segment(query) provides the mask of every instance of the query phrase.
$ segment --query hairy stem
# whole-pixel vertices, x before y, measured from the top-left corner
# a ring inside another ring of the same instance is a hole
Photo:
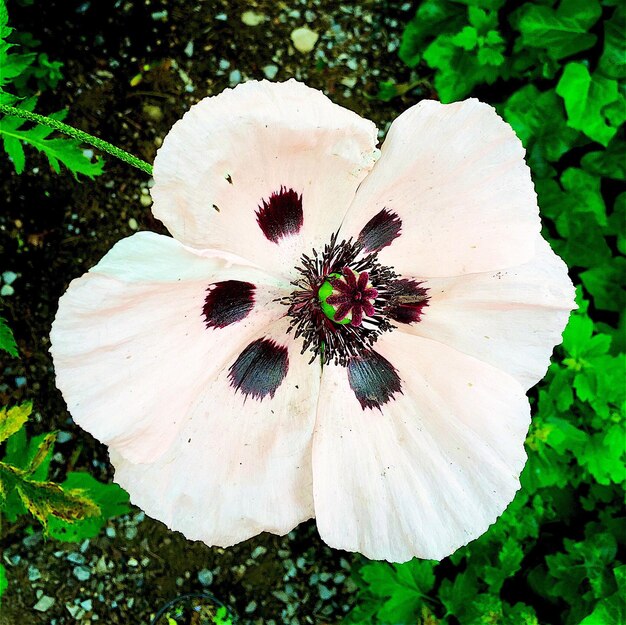
[[[109,143],[85,132],[68,125],[60,121],[25,110],[16,107],[0,104],[0,113],[18,117],[47,126],[72,137],[82,142],[86,143],[123,161],[133,166],[152,176],[152,166],[148,163]]]

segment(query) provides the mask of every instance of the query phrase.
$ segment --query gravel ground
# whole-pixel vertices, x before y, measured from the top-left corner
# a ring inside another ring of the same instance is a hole
[[[401,83],[414,79],[396,57],[402,25],[412,16],[412,3],[373,1],[256,2],[205,0],[36,1],[33,7],[8,6],[12,25],[42,40],[41,50],[64,62],[64,80],[55,91],[42,94],[39,112],[70,108],[69,122],[108,140],[151,162],[169,127],[193,102],[248,79],[284,80],[293,76],[325,91],[336,102],[376,121],[382,133],[401,110],[420,98],[415,92],[386,104],[372,98],[379,81],[393,77]],[[1,529],[0,545],[10,584],[0,611],[0,625],[147,624],[159,607],[178,595],[209,591],[232,607],[242,623],[291,624],[336,623],[351,608],[355,587],[348,574],[355,556],[329,549],[320,541],[313,522],[305,523],[284,538],[264,534],[230,549],[209,548],[168,530],[135,508],[131,515],[112,520],[101,536],[79,545],[44,540],[39,527],[27,519]],[[116,241],[138,229],[164,230],[151,216],[148,177],[108,158],[105,174],[93,182],[76,183],[68,173],[56,177],[38,155],[30,153],[26,172],[18,178],[4,162],[0,170],[5,203],[0,220],[0,271],[16,274],[4,299],[4,313],[16,333],[22,358],[4,363],[0,398],[5,404],[32,398],[38,411],[30,430],[33,434],[59,427],[61,432],[50,474],[60,481],[68,469],[89,471],[103,482],[113,477],[105,448],[73,424],[56,389],[48,350],[48,335],[58,299],[69,282],[97,262]]]

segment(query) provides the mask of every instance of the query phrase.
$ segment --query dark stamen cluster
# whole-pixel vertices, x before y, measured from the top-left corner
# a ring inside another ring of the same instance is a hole
[[[313,354],[310,363],[319,357],[323,365],[332,362],[346,367],[350,358],[359,355],[374,344],[381,334],[393,328],[386,315],[378,313],[387,309],[393,293],[393,284],[398,275],[390,268],[379,264],[376,253],[363,254],[363,242],[346,240],[339,242],[335,233],[320,254],[314,249],[311,255],[302,255],[301,266],[296,269],[301,276],[291,284],[296,288],[289,296],[281,299],[282,303],[289,306],[288,315],[291,319],[288,331],[294,331],[294,336],[303,338],[302,354],[309,349]],[[377,293],[373,302],[374,314],[364,318],[360,325],[347,324],[343,325],[335,323],[324,314],[320,306],[318,290],[330,274],[341,273],[346,266],[358,273],[367,272],[372,287]]]

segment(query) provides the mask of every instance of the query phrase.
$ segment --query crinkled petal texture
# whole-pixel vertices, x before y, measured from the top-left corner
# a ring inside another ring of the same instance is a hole
[[[311,439],[316,407],[310,398],[317,396],[320,373],[299,356],[299,347],[287,341],[283,307],[272,300],[282,293],[282,284],[255,268],[238,266],[214,253],[195,251],[170,238],[144,232],[120,241],[87,275],[73,281],[60,303],[50,337],[57,381],[75,421],[109,446],[117,479],[147,513],[208,544],[230,545],[266,530],[283,534],[312,515]],[[228,289],[235,282],[244,282],[249,288]],[[261,369],[274,375],[261,377]],[[216,289],[222,298],[211,296]]]
[[[419,323],[398,325],[399,330],[443,343],[509,373],[526,389],[537,383],[546,373],[554,346],[559,344],[571,310],[575,308],[575,291],[565,264],[551,249],[549,244],[538,235],[534,258],[517,267],[452,277],[428,279],[424,284],[428,287],[429,300]]]
[[[380,407],[361,409],[344,370],[332,365],[323,371],[320,407],[314,436],[313,459],[315,511],[320,535],[331,546],[361,553],[370,558],[402,562],[414,557],[440,559],[485,532],[507,506],[519,487],[519,476],[526,458],[523,444],[529,424],[529,404],[522,388],[513,378],[491,366],[435,341],[397,333],[385,334],[376,344],[374,349],[395,366],[403,389]]]
[[[358,186],[378,157],[376,128],[373,123],[332,102],[319,91],[291,80],[285,83],[249,82],[198,102],[171,129],[158,152],[154,163],[153,212],[181,242],[199,249],[214,248],[236,254],[274,273],[290,272],[302,254],[326,243],[331,233],[337,230]]]
[[[434,101],[422,101],[401,114],[392,124],[381,150],[381,157],[360,187],[345,220],[342,231],[356,234],[384,210],[401,222],[400,234],[382,249],[379,256],[381,262],[412,276],[440,277],[495,270],[522,264],[532,258],[540,225],[536,197],[529,170],[524,160],[524,148],[510,126],[501,119],[490,105],[472,99],[444,105]]]

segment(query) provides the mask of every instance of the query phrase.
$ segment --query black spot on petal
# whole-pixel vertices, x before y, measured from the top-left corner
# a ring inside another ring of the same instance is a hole
[[[280,239],[298,233],[303,224],[303,218],[302,195],[291,189],[281,186],[280,190],[271,194],[268,200],[263,199],[262,204],[256,212],[257,222],[267,239],[275,243],[279,243]]]
[[[349,383],[362,408],[379,408],[389,401],[395,393],[402,393],[400,379],[394,367],[383,356],[372,350],[368,350],[350,358],[348,362],[347,369]]]
[[[203,314],[207,328],[223,328],[244,318],[249,314],[254,305],[254,295],[255,287],[252,283],[234,280],[229,280],[215,283],[209,285],[203,308]]]
[[[393,282],[389,287],[388,302],[385,312],[392,319],[400,323],[409,324],[419,322],[423,312],[424,307],[428,305],[429,298],[427,294],[428,288],[424,287],[422,282],[406,279],[402,279]]]
[[[251,395],[254,399],[261,400],[268,395],[273,398],[275,393],[287,374],[289,363],[287,348],[276,343],[269,339],[258,339],[247,346],[238,357],[229,370],[229,378],[231,382],[231,386],[246,396]]]
[[[390,245],[394,239],[400,236],[402,221],[397,214],[384,208],[380,212],[370,219],[360,232],[358,239],[362,244],[365,252],[370,253],[379,251],[385,247]]]

